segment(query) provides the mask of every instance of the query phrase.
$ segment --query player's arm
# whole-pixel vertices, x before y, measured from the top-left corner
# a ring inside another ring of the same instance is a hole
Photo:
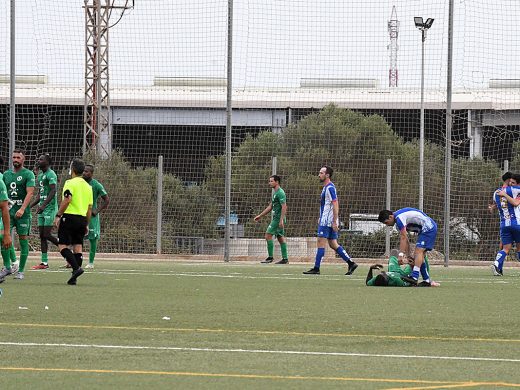
[[[403,256],[409,256],[409,242],[406,227],[403,227],[400,231],[400,242],[399,247],[400,253],[399,255],[403,254]]]
[[[90,222],[92,215],[93,210],[92,209],[92,205],[89,205],[88,208],[86,217],[87,221],[87,234],[88,232],[88,225]]]
[[[258,222],[261,218],[270,212],[271,212],[272,208],[272,203],[270,202],[268,206],[258,215],[254,217],[254,220]]]
[[[370,267],[370,268],[366,278],[365,284],[368,285],[368,283],[373,277],[373,271],[377,269],[379,270],[383,269],[383,266],[379,264],[375,264]]]
[[[98,215],[99,213],[107,208],[110,202],[110,200],[108,194],[104,194],[106,195],[102,195],[101,198],[103,202],[99,205],[98,205],[97,209],[93,209],[91,214],[94,216]]]
[[[497,206],[494,199],[492,200],[488,203],[488,210],[491,214],[492,213],[497,209]]]
[[[93,201],[94,201],[93,197],[93,193],[91,188],[89,186],[89,203],[86,216],[87,223],[85,227],[85,235],[88,235],[89,233],[89,226],[92,216]]]
[[[72,200],[72,196],[73,196],[70,190],[69,189],[65,189],[63,193],[63,197],[56,215],[54,223],[56,227],[59,227],[59,222],[62,216],[71,202]]]
[[[35,198],[31,203],[29,207],[32,208],[37,205],[38,205],[38,204],[40,200],[40,192],[38,191],[36,192],[36,196]]]
[[[505,197],[510,204],[516,207],[516,206],[520,205],[520,199],[518,198],[513,198],[504,190],[500,190],[502,191],[498,192],[498,195],[502,197]]]
[[[280,228],[284,228],[284,223],[287,212],[287,205],[286,203],[282,203],[281,206],[281,213],[279,222],[279,226]]]
[[[339,211],[339,204],[336,198],[333,200],[332,201],[333,216],[332,227],[333,229],[336,233],[339,229],[338,225]]]
[[[57,191],[56,184],[49,184],[49,187],[50,189],[46,199],[43,203],[38,209],[37,212],[38,214],[43,212],[43,211],[47,206],[53,199],[55,196]],[[39,192],[37,196],[39,200]]]
[[[16,218],[21,218],[23,215],[26,209],[29,205],[31,202],[32,197],[34,192],[34,186],[27,186],[26,189],[27,193],[25,197],[22,205],[19,210],[15,213]]]
[[[2,221],[4,227],[2,243],[3,248],[7,249],[7,248],[11,247],[12,241],[10,234],[10,222],[9,209],[9,205],[7,200],[0,202],[0,206]]]

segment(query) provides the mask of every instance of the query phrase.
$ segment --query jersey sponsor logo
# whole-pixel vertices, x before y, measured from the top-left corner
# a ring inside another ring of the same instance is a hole
[[[10,192],[10,197],[17,197],[18,195],[17,186],[16,182],[12,182],[9,184]]]
[[[18,181],[22,181],[22,176],[18,176],[16,180]]]

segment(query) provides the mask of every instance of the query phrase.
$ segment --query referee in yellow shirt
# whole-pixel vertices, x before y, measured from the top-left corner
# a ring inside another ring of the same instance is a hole
[[[91,186],[84,180],[82,176],[85,166],[82,160],[76,159],[71,162],[71,179],[67,180],[63,187],[62,200],[57,214],[54,223],[58,228],[58,239],[59,243],[58,247],[61,254],[72,267],[72,277],[66,282],[70,285],[76,285],[77,278],[84,272],[81,267],[83,259],[82,255],[84,235],[88,234],[88,226],[90,221],[93,201],[93,194]],[[69,245],[73,247],[73,252],[69,249]]]

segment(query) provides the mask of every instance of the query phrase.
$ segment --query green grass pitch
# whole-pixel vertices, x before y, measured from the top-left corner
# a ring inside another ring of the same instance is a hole
[[[58,261],[52,261],[50,270],[26,272],[26,280],[18,281],[9,278],[0,287],[4,291],[0,301],[0,389],[38,388],[43,389],[147,388],[302,389],[333,388],[364,389],[392,389],[497,388],[520,387],[520,280],[519,269],[506,269],[504,278],[493,277],[489,268],[432,268],[432,276],[442,284],[440,288],[376,288],[363,285],[368,268],[361,265],[352,277],[344,276],[345,266],[324,263],[320,276],[302,275],[308,264],[268,265],[245,263],[98,262],[96,269],[83,275],[76,286],[65,285],[69,272],[57,269]]]

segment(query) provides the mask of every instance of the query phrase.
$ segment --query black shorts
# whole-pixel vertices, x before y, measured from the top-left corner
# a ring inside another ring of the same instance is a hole
[[[60,223],[58,231],[58,240],[60,245],[76,245],[83,244],[84,237],[87,232],[87,221],[86,217],[78,215],[70,214],[63,214],[60,220]]]

